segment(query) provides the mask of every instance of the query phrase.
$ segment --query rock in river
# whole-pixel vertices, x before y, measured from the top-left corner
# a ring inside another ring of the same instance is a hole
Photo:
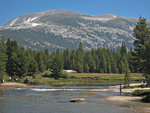
[[[71,101],[69,102],[85,102],[87,100],[84,98],[74,98],[69,100]]]

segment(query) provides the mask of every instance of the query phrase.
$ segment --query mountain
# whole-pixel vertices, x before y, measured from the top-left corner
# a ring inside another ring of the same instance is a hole
[[[1,38],[2,36],[6,38],[12,38],[13,40],[17,40],[18,43],[26,48],[29,48],[37,50],[41,50],[47,48],[51,51],[56,50],[58,47],[60,50],[64,50],[66,48],[72,49],[76,49],[78,46],[80,41],[81,42],[82,42],[85,50],[89,50],[92,48],[104,47],[112,49],[115,49],[120,46],[124,40],[128,48],[130,48],[134,46],[132,44],[135,39],[132,35],[135,24],[138,20],[137,18],[126,17],[122,17],[117,15],[110,14],[100,15],[87,15],[78,13],[71,11],[58,9],[58,10],[45,11],[43,12],[27,14],[28,15],[22,15],[11,20],[2,26],[0,28],[0,34]],[[148,23],[150,24],[149,20]]]

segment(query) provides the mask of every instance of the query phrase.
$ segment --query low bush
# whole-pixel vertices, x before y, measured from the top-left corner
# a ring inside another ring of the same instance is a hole
[[[40,85],[40,82],[37,80],[35,80],[32,85]]]
[[[145,95],[147,96],[143,98],[142,101],[145,102],[150,103],[150,93],[149,95]]]
[[[31,76],[35,79],[37,77],[34,75]]]
[[[64,71],[62,71],[61,74],[60,78],[68,79],[69,77],[69,73],[68,73]]]
[[[51,77],[57,79],[62,78],[66,79],[71,78],[77,78],[77,76],[75,75],[71,75],[65,71],[63,71],[59,72],[57,76],[53,73],[50,71],[48,70],[42,73],[43,78],[44,77]]]
[[[131,94],[134,96],[142,96],[150,94],[150,90],[136,90]]]
[[[75,75],[70,75],[70,78],[75,79],[73,78],[77,78],[77,76]]]
[[[48,70],[47,70],[41,74],[43,75],[41,76],[46,77],[51,77],[52,76],[52,72]]]
[[[61,73],[61,78],[68,79],[68,78],[72,78],[73,79],[78,77],[76,75],[72,75],[64,71]]]

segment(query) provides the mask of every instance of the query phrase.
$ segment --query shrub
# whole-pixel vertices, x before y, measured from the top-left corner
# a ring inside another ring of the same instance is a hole
[[[67,79],[70,78],[77,78],[77,76],[75,75],[71,75],[68,73],[64,71],[62,71],[61,74],[61,78]]]
[[[77,76],[75,75],[70,75],[70,78],[77,78]]]
[[[69,74],[67,72],[63,71],[62,70],[60,78],[63,78],[68,79],[69,78]]]
[[[34,75],[31,76],[35,79],[37,77]]]
[[[66,79],[71,78],[77,78],[77,76],[73,75],[71,75],[65,71],[62,71],[60,72],[56,75],[50,71],[48,70],[42,73],[43,78],[44,77],[52,77],[56,79],[62,78]]]
[[[144,102],[150,103],[150,94],[148,95],[141,100]]]
[[[51,77],[52,76],[52,72],[48,70],[47,70],[41,74],[43,75],[41,76],[46,77]]]
[[[134,96],[142,96],[150,94],[150,90],[136,90],[131,94]]]
[[[40,82],[37,80],[36,79],[33,83],[33,85],[40,85]]]

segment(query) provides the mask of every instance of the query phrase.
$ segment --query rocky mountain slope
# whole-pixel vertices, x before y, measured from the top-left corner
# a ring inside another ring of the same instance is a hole
[[[7,23],[4,25],[0,27],[0,36],[4,36],[6,38],[10,37],[14,40],[17,40],[19,44],[24,46],[26,48],[39,49],[43,49],[47,48],[51,51],[55,50],[60,47],[60,50],[64,50],[65,48],[76,49],[78,46],[79,42],[82,42],[85,50],[89,50],[92,48],[104,47],[112,49],[114,49],[121,45],[121,44],[124,40],[128,48],[130,48],[133,46],[132,44],[135,38],[132,36],[133,32],[133,29],[135,24],[138,20],[137,18],[125,17],[121,17],[117,15],[108,14],[102,15],[87,15],[74,12],[66,10],[62,10],[58,9],[60,10],[54,10],[36,13],[32,13],[27,15],[22,15],[11,20]]]

